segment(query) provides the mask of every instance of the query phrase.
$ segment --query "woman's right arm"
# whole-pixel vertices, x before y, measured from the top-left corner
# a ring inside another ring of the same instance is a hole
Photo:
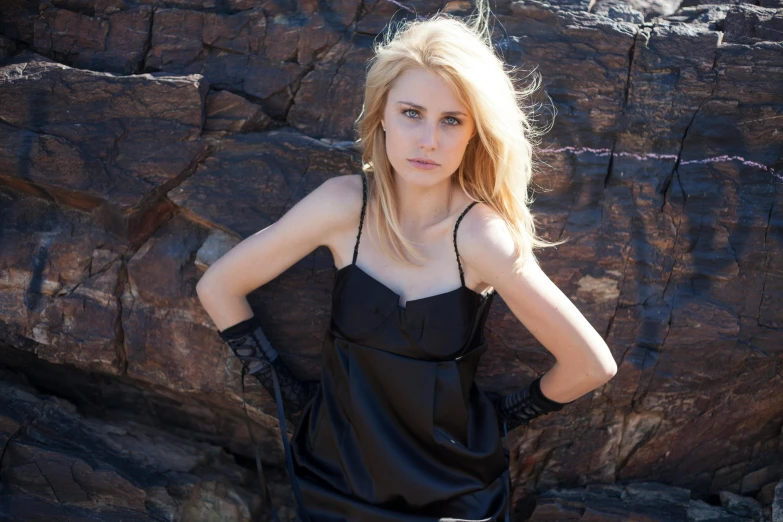
[[[270,281],[320,246],[333,246],[335,238],[352,226],[357,226],[361,209],[361,180],[358,181],[358,194],[356,190],[358,176],[337,176],[326,181],[297,203],[276,222],[242,241],[219,259],[206,271],[196,286],[196,290],[200,303],[220,331],[254,316],[246,297],[249,293]]]

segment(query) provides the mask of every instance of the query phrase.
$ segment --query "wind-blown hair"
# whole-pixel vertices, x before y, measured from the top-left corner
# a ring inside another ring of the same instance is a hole
[[[536,80],[528,89],[516,89],[513,67],[507,71],[503,60],[495,53],[488,24],[488,8],[484,10],[485,0],[477,0],[476,12],[464,20],[440,11],[427,20],[411,20],[401,23],[393,33],[391,25],[384,39],[374,45],[374,55],[368,62],[363,108],[355,124],[358,134],[357,146],[362,153],[362,168],[370,182],[372,200],[376,202],[375,227],[381,237],[381,248],[387,255],[404,262],[411,262],[407,254],[416,259],[423,259],[414,243],[403,236],[398,219],[398,210],[394,196],[392,166],[388,158],[381,123],[389,92],[399,75],[409,69],[419,67],[438,74],[453,90],[456,96],[468,109],[476,124],[477,136],[468,143],[462,162],[455,174],[459,184],[467,195],[490,206],[501,216],[513,237],[517,255],[514,269],[519,271],[528,259],[535,259],[533,249],[557,245],[564,241],[550,242],[537,236],[529,205],[533,200],[527,189],[533,174],[533,140],[538,134],[520,103],[538,88]]]

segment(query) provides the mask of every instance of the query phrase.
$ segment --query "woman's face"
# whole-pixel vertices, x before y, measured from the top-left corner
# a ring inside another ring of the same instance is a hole
[[[475,125],[466,106],[459,101],[450,87],[439,75],[422,68],[414,68],[406,71],[398,77],[389,93],[382,122],[386,130],[385,135],[387,154],[395,174],[408,183],[421,186],[432,186],[450,177],[459,167],[469,140],[475,133]],[[418,158],[436,162],[436,166],[425,166],[413,161]]]

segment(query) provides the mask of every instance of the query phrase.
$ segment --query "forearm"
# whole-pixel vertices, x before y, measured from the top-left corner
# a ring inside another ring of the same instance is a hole
[[[490,396],[498,416],[498,420],[504,429],[512,429],[522,424],[526,424],[540,416],[559,411],[578,398],[607,380],[602,380],[595,376],[599,372],[586,372],[580,369],[568,371],[561,365],[555,364],[549,372],[532,380],[531,382],[504,396],[494,394]]]

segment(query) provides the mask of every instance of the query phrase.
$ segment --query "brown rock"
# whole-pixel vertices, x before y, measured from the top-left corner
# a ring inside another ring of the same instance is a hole
[[[41,10],[41,16],[34,21],[34,39],[32,43],[36,51],[78,68],[109,71],[121,74],[128,74],[139,72],[144,58],[145,44],[148,40],[152,14],[151,8],[145,7],[137,7],[112,12],[107,6],[103,13],[93,16],[65,9],[48,6]]]
[[[122,263],[119,259],[127,246],[91,222],[89,215],[36,198],[18,196],[4,188],[1,194],[0,220],[3,224],[2,247],[0,251],[0,318],[19,335],[37,341],[31,348],[38,357],[59,364],[69,363],[91,370],[112,374],[121,373],[123,364],[122,357],[115,349],[116,324],[119,311],[115,292]]]
[[[306,194],[334,175],[356,173],[358,168],[348,151],[329,146],[298,133],[287,131],[274,131],[263,134],[250,134],[223,139],[214,155],[202,164],[196,173],[180,186],[169,193],[169,198],[183,210],[189,218],[204,225],[230,231],[238,238],[244,238],[270,225]],[[284,356],[298,357],[307,368],[301,372],[303,377],[314,377],[319,374],[320,354],[324,332],[327,325],[334,263],[326,249],[319,249],[249,297],[269,332],[270,339]],[[164,277],[175,285],[179,277],[171,274]],[[192,247],[197,249],[202,245],[196,241]],[[182,302],[174,299],[175,306],[182,306]],[[145,264],[156,268],[155,262]]]
[[[744,4],[734,6],[727,12],[724,24],[724,41],[734,43],[751,44],[762,41],[771,42],[778,42],[783,41],[783,14],[779,9],[767,8]]]
[[[14,55],[16,51],[16,43],[11,39],[0,35],[0,61],[5,59],[10,56]]]
[[[366,73],[365,64],[372,54],[371,50],[372,38],[358,35],[353,42],[344,41],[334,46],[302,81],[289,116],[292,125],[302,132],[315,137],[332,136],[340,139],[351,140],[355,134],[354,123],[359,114],[364,94],[363,81]],[[322,107],[331,107],[325,115]]]
[[[302,76],[312,68],[312,62],[338,40],[344,25],[330,23],[317,12],[307,16],[297,13],[265,13],[264,9],[257,8],[228,14],[208,13],[186,9],[156,9],[152,30],[151,47],[145,62],[146,68],[174,73],[201,73],[214,87],[245,93],[260,100],[264,111],[276,118],[285,118]]]
[[[224,15],[194,11],[185,9],[158,9],[155,13],[152,29],[151,47],[146,57],[146,66],[159,70],[169,70],[181,72],[195,72],[200,69],[193,67],[196,61],[202,62],[213,47],[215,51],[228,51],[239,54],[257,54],[262,51],[266,30],[266,19],[261,9],[254,9],[233,14]]]
[[[780,480],[766,484],[762,487],[755,498],[757,499],[762,506],[771,506],[774,500],[774,495],[775,489],[780,481]]]
[[[0,380],[0,392],[4,398],[0,411],[0,439],[4,448],[1,475],[4,487],[0,493],[0,520],[78,520],[99,519],[104,521],[209,520],[219,513],[221,520],[249,522],[261,513],[260,498],[245,486],[250,476],[247,470],[239,467],[223,449],[209,444],[190,441],[143,425],[86,419],[75,413],[73,406],[57,399],[37,396],[22,388]],[[288,503],[288,499],[276,490],[275,504]]]
[[[783,475],[783,464],[774,464],[752,472],[743,477],[741,488],[741,494],[745,495],[758,492],[764,488],[764,486],[777,483]]]
[[[3,364],[29,373],[37,383],[78,400],[92,402],[101,410],[113,405],[123,410],[134,405],[133,416],[150,423],[163,418],[166,425],[203,432],[235,450],[250,455],[252,451],[241,404],[238,361],[227,359],[227,350],[196,300],[194,286],[201,272],[192,261],[210,231],[178,219],[163,227],[135,256],[126,243],[93,224],[90,215],[29,196],[20,196],[0,186],[0,221],[4,225],[0,255],[0,345],[12,345],[15,349],[1,348]],[[260,417],[255,413],[260,404],[272,414],[273,402],[258,385],[248,379],[247,396],[257,439],[269,450],[263,457],[274,464],[280,462],[279,434],[271,416]],[[15,352],[27,352],[42,361],[63,365],[76,375],[70,379]],[[183,245],[170,234],[178,226],[188,226],[193,240]],[[100,375],[112,375],[121,381],[97,385]],[[135,379],[134,390],[125,389],[128,375]],[[171,317],[181,317],[181,329],[171,325]],[[207,346],[196,358],[193,346]],[[191,281],[180,281],[184,273],[191,273]]]
[[[255,132],[265,130],[273,125],[273,121],[263,111],[260,106],[249,101],[242,97],[226,91],[212,91],[206,100],[206,118],[204,130],[218,133],[217,136],[228,134]]]
[[[46,194],[56,201],[88,211],[99,208],[100,224],[116,233],[135,239],[148,230],[165,210],[160,208],[160,192],[178,183],[180,177],[189,175],[194,167],[209,151],[200,138],[206,86],[198,77],[173,77],[144,75],[129,77],[121,77],[73,69],[34,55],[28,55],[29,61],[18,61],[0,69],[0,181],[17,189]]]
[[[270,2],[191,0],[121,2],[115,1],[57,0],[40,8],[35,0],[1,6],[0,75],[0,362],[25,372],[33,383],[70,398],[82,408],[146,422],[213,441],[248,457],[253,455],[241,410],[238,363],[223,346],[192,292],[201,273],[234,243],[267,226],[328,177],[359,172],[352,125],[360,109],[365,68],[375,38],[390,20],[429,15],[441,7],[458,14],[468,9],[464,2]],[[782,453],[780,434],[783,301],[783,193],[780,16],[780,0],[685,2],[678,10],[668,1],[502,0],[496,4],[495,44],[509,65],[542,73],[543,89],[529,100],[542,127],[558,116],[538,148],[534,211],[543,236],[570,240],[538,255],[544,270],[606,340],[620,369],[614,378],[567,408],[511,433],[512,466],[517,498],[569,482],[594,489],[540,503],[538,515],[558,519],[739,520],[713,504],[721,491],[769,499]],[[248,297],[287,362],[304,377],[317,377],[333,279],[333,259],[321,248]],[[486,327],[491,348],[482,360],[477,383],[486,390],[510,391],[548,370],[554,361],[498,297]],[[218,483],[183,480],[172,485],[136,484],[120,497],[125,506],[137,506],[143,490],[145,509],[164,519],[222,490]],[[265,461],[279,463],[281,454],[271,398],[256,384],[248,382],[248,401]],[[25,462],[14,468],[24,485],[46,502],[24,493],[3,505],[37,505],[50,519],[62,516],[35,470]],[[642,479],[658,483],[635,497],[625,484]],[[224,507],[241,518],[245,507]]]

